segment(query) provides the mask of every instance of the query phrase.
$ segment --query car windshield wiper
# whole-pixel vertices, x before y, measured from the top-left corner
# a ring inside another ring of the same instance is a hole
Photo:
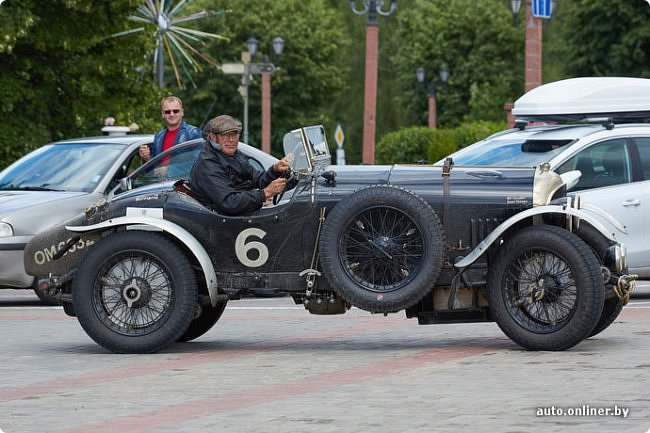
[[[32,191],[64,191],[64,190],[45,187],[39,186],[15,186],[11,184],[4,186],[0,186],[0,190],[9,190]]]

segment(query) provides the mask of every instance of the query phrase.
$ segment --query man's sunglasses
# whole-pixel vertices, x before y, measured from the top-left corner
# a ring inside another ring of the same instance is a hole
[[[164,114],[168,115],[172,113],[176,114],[180,113],[181,110],[179,109],[174,109],[172,110],[163,110]]]

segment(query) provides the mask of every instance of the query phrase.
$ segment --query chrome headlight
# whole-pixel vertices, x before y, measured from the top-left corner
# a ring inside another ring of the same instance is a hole
[[[535,174],[533,186],[533,206],[543,206],[548,204],[554,196],[557,191],[564,185],[564,183],[560,175],[550,170],[550,166],[547,162],[539,165],[539,168]]]
[[[0,237],[9,237],[14,235],[13,228],[11,225],[5,222],[0,222]]]

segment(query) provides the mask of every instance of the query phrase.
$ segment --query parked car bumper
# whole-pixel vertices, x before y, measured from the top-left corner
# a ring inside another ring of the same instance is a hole
[[[26,273],[24,266],[24,250],[25,246],[32,236],[14,236],[6,238],[0,239],[0,281],[2,281],[2,287],[21,288],[31,288],[34,278]]]

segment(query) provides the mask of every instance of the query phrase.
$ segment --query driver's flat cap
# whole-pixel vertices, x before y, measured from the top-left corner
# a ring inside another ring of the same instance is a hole
[[[228,115],[221,115],[216,117],[210,122],[212,126],[212,132],[219,134],[224,134],[232,131],[241,132],[242,128],[242,125],[240,121]]]

